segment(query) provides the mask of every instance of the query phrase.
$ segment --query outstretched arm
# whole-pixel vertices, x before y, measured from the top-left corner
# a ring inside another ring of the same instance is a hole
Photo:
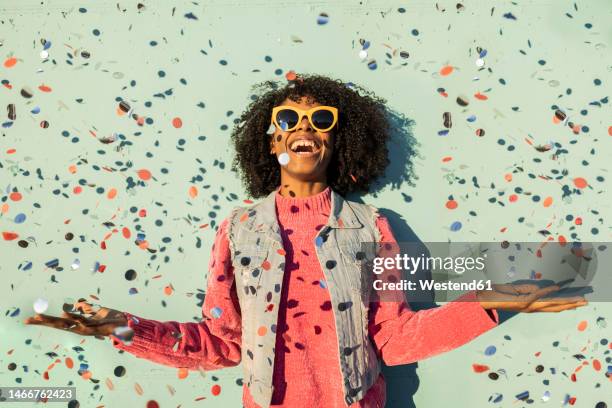
[[[433,309],[413,311],[406,302],[402,291],[396,300],[385,297],[381,301],[375,293],[374,301],[370,303],[369,328],[370,335],[383,361],[388,365],[396,365],[412,363],[456,348],[468,342],[497,325],[498,317],[495,310],[485,310],[477,300],[475,292],[470,292],[458,300]],[[378,216],[377,225],[381,233],[381,242],[396,243],[387,219],[383,216]]]
[[[145,318],[128,313],[124,313],[128,321],[128,326],[134,330],[133,342],[128,345],[115,336],[110,336],[113,346],[139,357],[164,365],[176,367],[183,367],[193,370],[201,369],[209,370],[238,365],[241,359],[241,315],[235,285],[227,234],[228,218],[221,223],[217,232],[210,259],[208,282],[202,309],[203,320],[199,323],[191,322],[181,323],[174,321],[162,322]]]

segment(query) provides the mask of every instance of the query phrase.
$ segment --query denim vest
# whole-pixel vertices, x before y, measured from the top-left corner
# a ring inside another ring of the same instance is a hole
[[[315,239],[314,247],[325,278],[324,284],[329,291],[335,322],[338,344],[321,345],[323,351],[332,350],[331,356],[338,356],[338,368],[343,378],[345,403],[349,405],[363,398],[368,390],[376,381],[380,372],[380,362],[368,335],[368,314],[373,274],[362,272],[361,262],[374,258],[373,249],[363,249],[361,243],[380,243],[380,234],[375,222],[378,214],[376,208],[370,205],[347,201],[332,189],[330,217]],[[237,292],[242,316],[242,362],[246,384],[254,401],[262,407],[269,407],[273,392],[272,383],[275,353],[277,317],[285,266],[285,254],[276,214],[275,196],[278,188],[260,202],[250,207],[235,207],[231,213],[228,234]]]

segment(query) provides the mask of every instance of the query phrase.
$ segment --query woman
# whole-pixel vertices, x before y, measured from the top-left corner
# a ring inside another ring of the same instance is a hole
[[[450,302],[439,308],[413,312],[403,298],[383,302],[371,285],[371,274],[362,274],[358,263],[365,258],[359,244],[365,242],[396,243],[388,221],[371,206],[347,201],[342,196],[353,191],[367,191],[372,183],[383,174],[388,163],[386,143],[390,133],[384,113],[384,101],[355,86],[321,76],[307,75],[296,78],[280,89],[273,81],[264,83],[266,92],[252,102],[231,135],[237,152],[235,161],[250,196],[265,199],[250,207],[238,207],[219,225],[212,251],[201,323],[161,322],[106,308],[97,309],[83,301],[75,303],[75,309],[92,317],[67,311],[62,318],[40,315],[26,321],[87,335],[110,336],[115,347],[163,365],[209,370],[244,364],[243,402],[246,407],[383,407],[385,403],[385,382],[380,370],[382,360],[388,365],[406,364],[459,347],[498,324],[496,309],[531,312],[568,310],[587,304],[583,298],[537,301],[559,287],[514,286],[516,296],[494,291],[469,293],[459,302]],[[116,330],[127,325],[134,333],[128,345]]]

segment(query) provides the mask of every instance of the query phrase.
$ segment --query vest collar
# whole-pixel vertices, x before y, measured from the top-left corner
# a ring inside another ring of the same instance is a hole
[[[279,186],[260,202],[247,210],[249,217],[244,224],[244,227],[251,231],[257,232],[261,232],[269,230],[279,233],[280,229],[276,215],[276,205],[275,196],[280,187]],[[331,189],[331,210],[327,225],[332,228],[344,229],[345,228],[359,228],[363,227],[363,223],[359,221],[355,212],[350,206],[349,202],[340,195],[335,190]]]

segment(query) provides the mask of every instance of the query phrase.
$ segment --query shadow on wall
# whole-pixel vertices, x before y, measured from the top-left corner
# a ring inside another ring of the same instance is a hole
[[[418,176],[414,172],[413,160],[417,155],[417,148],[419,144],[414,136],[412,129],[415,122],[404,115],[388,108],[386,112],[391,128],[391,138],[388,143],[389,157],[390,162],[384,177],[376,182],[370,192],[372,196],[377,197],[377,193],[390,184],[392,190],[398,190],[405,182],[410,186],[415,186],[413,180],[418,180]],[[385,408],[416,408],[413,398],[418,389],[420,382],[417,372],[418,363],[393,366],[383,365],[382,371],[386,381],[387,402]],[[406,222],[400,213],[384,208],[379,208],[379,212],[387,218],[397,241],[416,243],[410,246],[428,257],[431,253]],[[410,301],[411,293],[405,292],[406,298],[411,308],[416,311],[439,307],[434,301],[435,297],[433,291],[428,293],[420,293],[418,301]],[[429,270],[419,271],[418,279],[430,279],[432,274]],[[500,323],[512,317],[516,313],[499,313]],[[353,194],[348,194],[347,199],[359,202],[364,202],[360,196]],[[406,203],[412,201],[409,195],[400,191]]]

